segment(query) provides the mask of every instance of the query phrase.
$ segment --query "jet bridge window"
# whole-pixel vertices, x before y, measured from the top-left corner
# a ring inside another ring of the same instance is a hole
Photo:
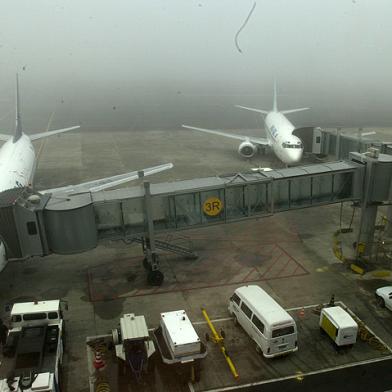
[[[37,227],[35,222],[33,221],[29,221],[31,222],[27,222],[27,230],[29,235],[37,235]]]

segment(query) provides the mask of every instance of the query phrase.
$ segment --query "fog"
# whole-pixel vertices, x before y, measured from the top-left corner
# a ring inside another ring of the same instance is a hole
[[[37,0],[0,1],[0,132],[13,131],[13,122],[15,72],[19,72],[21,81],[23,122],[28,131],[44,130],[53,111],[52,128],[81,123],[86,130],[177,129],[184,123],[213,128],[258,128],[262,120],[255,114],[234,108],[234,104],[271,109],[273,78],[278,81],[279,107],[286,109],[310,105],[311,111],[290,115],[294,124],[308,126],[391,126],[392,68],[392,3],[388,0],[257,0],[257,6],[238,38],[242,53],[235,46],[234,37],[253,5],[253,1],[183,0],[157,1]]]

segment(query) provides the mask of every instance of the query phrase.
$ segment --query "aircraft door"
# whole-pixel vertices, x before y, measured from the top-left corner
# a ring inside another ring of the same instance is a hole
[[[313,136],[312,153],[315,154],[321,154],[321,148],[322,132],[321,128],[317,127],[313,129]]]

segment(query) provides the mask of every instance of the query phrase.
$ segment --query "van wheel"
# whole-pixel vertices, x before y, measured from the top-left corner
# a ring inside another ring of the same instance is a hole
[[[384,299],[379,296],[377,296],[377,301],[378,305],[382,308],[385,308],[385,303]]]
[[[258,354],[262,354],[262,351],[259,345],[257,343],[256,346],[256,351]]]

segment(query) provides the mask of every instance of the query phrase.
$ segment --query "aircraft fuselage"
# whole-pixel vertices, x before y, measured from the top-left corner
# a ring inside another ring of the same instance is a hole
[[[22,187],[31,186],[35,172],[36,162],[36,158],[34,148],[30,139],[27,135],[23,134],[15,143],[12,137],[0,148],[0,192],[18,187]],[[0,271],[3,270],[7,263],[6,252],[4,244],[0,239]]]
[[[36,158],[34,148],[30,139],[27,135],[23,134],[15,143],[12,137],[7,141],[4,144],[0,149],[0,192],[17,187],[22,187],[31,186],[35,170],[36,162]]]
[[[289,165],[295,164],[301,160],[303,152],[303,146],[300,139],[292,134],[296,127],[280,112],[270,111],[264,119],[266,135],[274,152],[279,159],[286,164]]]

